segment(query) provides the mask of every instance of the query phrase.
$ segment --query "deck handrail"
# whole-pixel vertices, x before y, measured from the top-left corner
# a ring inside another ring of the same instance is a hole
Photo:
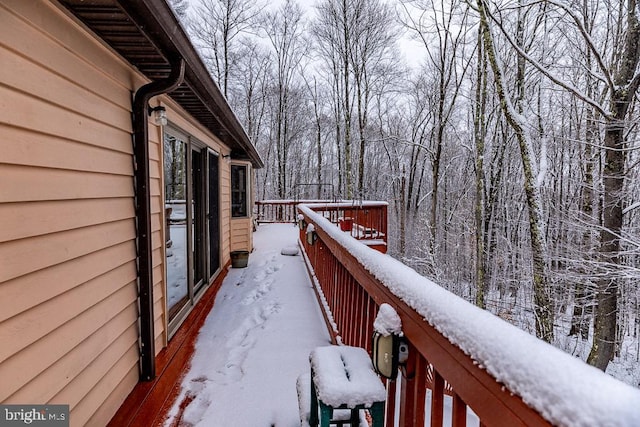
[[[340,230],[320,213],[305,204],[299,204],[298,209],[307,224],[311,224],[316,237],[312,245],[307,241],[304,230],[300,231],[301,243],[328,321],[338,342],[371,349],[372,324],[379,305],[389,303],[398,313],[402,321],[404,335],[410,344],[410,355],[401,384],[400,399],[395,401],[395,382],[390,383],[387,425],[392,426],[395,405],[399,406],[399,426],[423,426],[425,418],[425,399],[428,387],[432,394],[430,413],[432,426],[442,426],[445,391],[453,398],[452,423],[454,427],[467,425],[467,406],[479,417],[482,426],[604,425],[627,426],[637,425],[640,415],[640,391],[613,378],[443,289],[400,262],[367,247]]]
[[[355,238],[364,242],[379,251],[386,253],[387,245],[387,213],[388,203],[383,201],[369,201],[347,200],[334,201],[328,200],[306,200],[302,201],[284,200],[264,200],[256,202],[256,218],[259,223],[288,222],[297,222],[296,205],[301,203],[315,211],[322,212],[325,217],[335,224],[342,227],[342,231],[347,231]]]

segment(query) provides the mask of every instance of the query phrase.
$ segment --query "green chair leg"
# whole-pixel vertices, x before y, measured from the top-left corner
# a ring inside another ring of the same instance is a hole
[[[350,426],[355,427],[359,427],[360,423],[360,410],[358,409],[352,409],[351,411],[350,422]]]
[[[323,404],[325,403],[320,402],[320,427],[329,427],[332,419],[333,417],[333,408],[330,406]]]
[[[374,403],[370,409],[370,413],[372,418],[373,423],[373,427],[384,427],[385,407],[384,402],[378,402]]]
[[[311,378],[311,399],[310,412],[309,421],[310,427],[318,427],[318,402],[317,395],[313,379],[313,375]]]

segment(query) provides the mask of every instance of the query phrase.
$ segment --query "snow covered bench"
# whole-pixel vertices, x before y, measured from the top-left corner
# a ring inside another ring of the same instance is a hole
[[[384,423],[384,412],[386,397],[386,388],[375,372],[368,354],[364,349],[358,347],[342,346],[317,347],[310,355],[311,373],[311,398],[309,412],[309,423],[312,427],[316,427],[320,421],[320,427],[327,427],[333,422],[334,410],[350,409],[350,423],[352,427],[359,424],[360,410],[368,409],[372,419],[374,427],[382,427]],[[305,404],[304,399],[300,394],[300,378],[298,387],[301,410]],[[321,411],[318,419],[318,407]]]

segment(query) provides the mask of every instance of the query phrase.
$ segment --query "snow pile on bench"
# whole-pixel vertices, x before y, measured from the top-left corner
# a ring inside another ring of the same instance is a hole
[[[335,408],[344,405],[352,409],[360,404],[370,408],[375,402],[386,401],[386,391],[383,384],[374,371],[368,354],[363,348],[346,346],[328,346],[316,348],[311,354],[310,359],[318,399],[327,405]]]

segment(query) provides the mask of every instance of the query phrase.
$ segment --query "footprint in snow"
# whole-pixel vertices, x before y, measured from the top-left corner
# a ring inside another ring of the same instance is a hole
[[[268,270],[268,268],[266,273],[264,270],[260,270],[259,272],[254,275],[254,280],[257,281],[261,281],[265,279],[267,275]]]
[[[249,305],[260,299],[267,293],[270,291],[273,283],[273,280],[270,279],[265,281],[260,284],[247,295],[242,301],[242,305]]]
[[[277,313],[281,310],[281,306],[278,302],[274,302],[264,306],[261,311],[261,316],[265,321],[273,314]]]
[[[270,266],[266,269],[266,273],[268,274],[272,274],[277,271],[281,269],[283,265],[281,264],[277,264]]]

